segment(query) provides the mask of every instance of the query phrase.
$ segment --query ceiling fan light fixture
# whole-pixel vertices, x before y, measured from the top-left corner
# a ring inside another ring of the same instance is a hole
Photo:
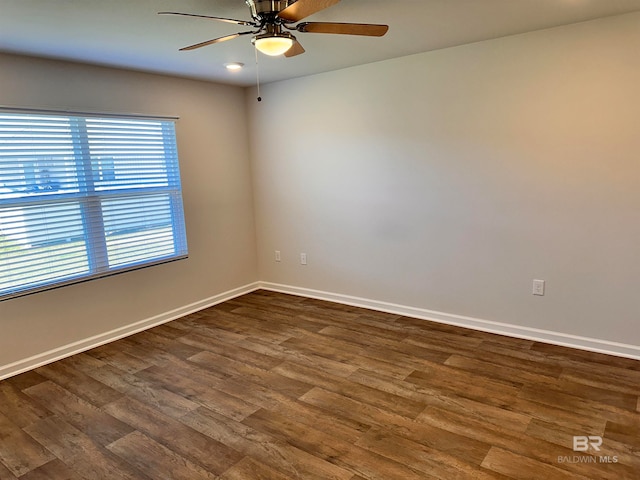
[[[271,33],[261,35],[257,35],[252,41],[257,49],[263,54],[271,56],[278,56],[283,54],[289,50],[293,45],[294,41],[294,37],[287,33],[279,33],[277,34]]]

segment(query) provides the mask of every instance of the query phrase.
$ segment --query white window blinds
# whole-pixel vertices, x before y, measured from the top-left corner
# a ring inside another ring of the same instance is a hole
[[[186,257],[187,249],[174,122],[167,120],[25,113],[5,113],[0,110],[0,300],[47,288]]]

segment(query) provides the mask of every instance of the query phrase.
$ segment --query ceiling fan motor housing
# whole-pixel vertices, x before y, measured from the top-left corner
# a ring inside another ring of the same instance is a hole
[[[255,20],[259,21],[266,18],[275,17],[277,13],[283,10],[287,7],[295,2],[295,0],[245,0],[245,3],[250,7],[251,15]]]

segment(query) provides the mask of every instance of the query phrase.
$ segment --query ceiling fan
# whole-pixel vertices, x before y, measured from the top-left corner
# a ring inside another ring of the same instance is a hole
[[[181,51],[190,50],[234,39],[241,36],[253,35],[252,42],[259,51],[268,55],[275,56],[284,54],[288,58],[304,53],[304,49],[295,36],[285,30],[309,33],[342,34],[381,37],[386,34],[389,28],[387,25],[325,22],[307,22],[297,23],[309,16],[339,2],[341,0],[244,0],[250,9],[252,21],[248,21],[179,12],[158,12],[164,15],[177,15],[210,19],[233,24],[253,27],[253,30],[246,31],[228,35],[181,48]]]

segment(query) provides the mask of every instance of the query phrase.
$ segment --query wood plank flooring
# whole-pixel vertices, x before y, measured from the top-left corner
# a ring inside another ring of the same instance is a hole
[[[640,479],[640,362],[489,334],[295,296],[259,291],[138,334],[0,382],[0,480],[147,479],[289,480],[561,479]],[[573,451],[573,436],[602,437],[601,450]]]

